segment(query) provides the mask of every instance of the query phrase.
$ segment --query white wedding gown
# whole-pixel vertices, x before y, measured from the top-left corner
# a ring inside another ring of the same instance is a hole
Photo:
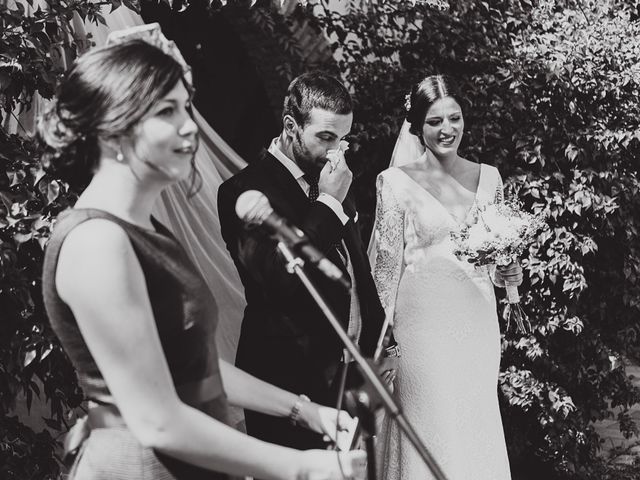
[[[401,349],[394,395],[411,423],[449,480],[507,480],[511,477],[497,395],[497,389],[501,347],[494,291],[488,267],[477,269],[453,256],[450,232],[458,227],[458,223],[439,201],[399,168],[391,167],[378,176],[377,210],[374,229],[375,243],[374,277],[387,315],[392,315],[394,335]],[[433,478],[413,448],[394,423],[385,418],[377,441],[380,478],[387,480],[424,480]],[[483,163],[474,204],[466,217],[471,217],[478,206],[501,198],[502,183],[498,170]]]

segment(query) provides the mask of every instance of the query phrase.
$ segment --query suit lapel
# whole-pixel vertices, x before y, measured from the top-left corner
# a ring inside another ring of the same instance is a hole
[[[277,213],[284,216],[293,222],[299,221],[299,217],[306,212],[309,202],[308,198],[300,186],[298,182],[284,165],[280,161],[266,150],[260,161],[262,171],[258,172],[264,185],[264,192],[272,203],[272,206]],[[290,218],[290,214],[295,214],[295,218]],[[275,195],[268,195],[272,190]]]
[[[360,340],[360,345],[370,356],[373,352],[372,347],[377,340],[381,325],[381,309],[376,307],[378,300],[377,292],[370,271],[370,267],[364,246],[361,239],[358,226],[354,221],[356,213],[355,203],[351,197],[348,197],[344,204],[345,212],[350,218],[349,222],[345,225],[343,237],[350,256],[354,276],[356,277],[356,286],[362,320],[362,330]]]
[[[354,274],[357,275],[366,269],[363,256],[362,245],[357,225],[353,222],[353,218],[350,219],[344,228],[343,239],[347,248],[353,267]]]
[[[258,173],[264,177],[265,193],[269,197],[275,211],[295,224],[299,223],[306,214],[310,204],[306,195],[297,181],[280,161],[266,150],[261,160],[263,171]],[[343,230],[343,239],[353,264],[354,274],[359,277],[366,268],[358,227],[354,222],[356,211],[355,202],[350,192],[342,203],[345,213],[350,218]],[[328,258],[347,275],[347,270],[336,249],[332,248],[327,254]],[[279,193],[272,196],[268,194],[269,190],[273,190]]]

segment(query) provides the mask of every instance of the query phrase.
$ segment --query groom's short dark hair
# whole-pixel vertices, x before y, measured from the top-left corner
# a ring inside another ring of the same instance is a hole
[[[310,113],[313,108],[323,109],[338,114],[349,114],[354,110],[351,97],[345,86],[336,78],[320,71],[314,71],[297,76],[289,86],[284,102],[283,115],[291,115],[302,127],[308,122]]]

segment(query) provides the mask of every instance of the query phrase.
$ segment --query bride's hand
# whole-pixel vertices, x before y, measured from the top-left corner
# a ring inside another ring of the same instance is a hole
[[[386,384],[391,392],[392,394],[394,387],[393,383],[396,378],[399,360],[397,356],[393,357],[383,357],[381,362],[378,366],[378,372],[381,378]]]
[[[518,286],[522,284],[523,279],[523,275],[522,268],[518,262],[515,261],[505,266],[498,265],[496,269],[496,273],[500,280],[502,280],[502,283],[512,285]]]
[[[315,450],[300,451],[298,466],[296,470],[295,480],[364,480],[366,476],[366,454],[364,451],[356,450],[348,452],[342,452]]]

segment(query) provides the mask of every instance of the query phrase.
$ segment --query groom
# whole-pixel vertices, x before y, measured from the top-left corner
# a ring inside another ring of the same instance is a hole
[[[357,223],[357,213],[351,189],[352,175],[339,148],[341,140],[350,132],[353,117],[351,97],[345,87],[334,78],[319,71],[298,76],[290,85],[284,103],[282,132],[263,154],[242,171],[221,185],[217,196],[222,235],[243,281],[247,303],[236,358],[237,366],[263,380],[291,391],[306,395],[319,404],[336,405],[338,378],[345,367],[342,344],[330,325],[298,279],[286,271],[285,261],[277,251],[275,243],[259,228],[247,229],[235,214],[236,199],[246,190],[258,190],[267,197],[274,211],[300,228],[315,246],[351,280],[352,288],[348,289],[324,277],[312,268],[306,268],[307,273],[350,335],[356,340],[365,356],[372,357],[384,318]],[[247,432],[251,435],[269,442],[301,449],[321,448],[325,446],[320,435],[293,425],[300,404],[293,405],[290,417],[276,417],[245,411]]]

